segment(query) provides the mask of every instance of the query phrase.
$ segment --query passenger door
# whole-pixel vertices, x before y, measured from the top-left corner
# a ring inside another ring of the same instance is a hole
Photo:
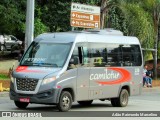
[[[77,69],[77,87],[76,85],[77,90],[76,97],[77,101],[84,100],[88,100],[89,90],[89,69],[90,71],[89,64],[89,56],[87,47],[87,43],[78,43],[75,47],[72,57],[73,59],[73,57],[76,58],[74,57],[78,58],[78,63],[79,64],[75,65]]]

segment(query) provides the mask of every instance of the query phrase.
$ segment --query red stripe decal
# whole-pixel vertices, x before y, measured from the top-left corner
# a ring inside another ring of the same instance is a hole
[[[120,73],[121,77],[121,78],[111,81],[107,81],[97,80],[96,82],[100,84],[103,84],[106,85],[104,84],[108,85],[119,84],[125,82],[129,82],[131,80],[131,76],[130,72],[127,71],[127,70],[120,68],[106,68]]]
[[[40,73],[44,73],[44,71],[36,70],[28,70],[28,66],[19,66],[16,68],[16,72],[29,72]]]

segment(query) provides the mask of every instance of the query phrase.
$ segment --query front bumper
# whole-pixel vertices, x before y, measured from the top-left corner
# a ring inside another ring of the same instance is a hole
[[[17,93],[12,89],[10,89],[10,93],[9,96],[10,94],[10,99],[15,101],[19,101],[21,97],[22,98],[28,98],[30,99],[30,103],[46,104],[56,104],[58,103],[59,93],[59,89],[54,89],[46,90],[36,94],[23,94]]]

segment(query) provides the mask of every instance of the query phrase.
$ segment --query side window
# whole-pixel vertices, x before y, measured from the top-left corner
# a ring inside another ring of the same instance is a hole
[[[121,50],[121,45],[117,44],[107,44],[107,66],[123,66],[123,62]]]
[[[133,62],[134,56],[133,55],[134,51],[132,50],[130,45],[122,45],[123,61],[123,66],[133,66],[134,63]]]
[[[90,54],[91,52],[90,60],[91,66],[98,67],[113,66],[122,66],[122,55],[120,47],[122,47],[118,44],[114,44],[104,43],[90,43]]]
[[[12,36],[10,36],[11,38],[11,40],[16,41],[16,38]]]
[[[89,53],[87,45],[87,43],[77,43],[73,51],[70,61],[69,65],[69,69],[73,69],[81,66],[85,66],[88,67],[89,65]]]
[[[105,45],[106,44],[98,43],[91,43],[89,44],[90,58],[90,63],[91,67],[104,67],[107,63],[107,49]]]
[[[82,47],[82,54],[83,58],[82,56],[82,62],[83,66],[89,66],[89,62],[90,64],[89,59],[89,51],[87,46],[83,46],[85,47]]]
[[[140,66],[142,63],[141,54],[140,49],[138,45],[122,45],[121,50],[122,48],[123,60],[123,66]]]
[[[133,55],[133,60],[134,66],[141,66],[142,64],[142,58],[140,49],[139,45],[131,45],[131,47],[132,51],[131,51]]]

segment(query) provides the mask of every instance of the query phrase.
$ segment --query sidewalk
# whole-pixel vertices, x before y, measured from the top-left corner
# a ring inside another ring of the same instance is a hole
[[[158,86],[156,87],[149,88],[145,87],[147,88],[142,88],[142,92],[156,92],[160,91],[160,87]]]
[[[0,97],[5,97],[9,96],[9,92],[0,92]]]
[[[14,69],[18,64],[18,61],[13,59],[11,60],[0,61],[0,73],[8,73],[10,68],[12,68],[14,65]]]

